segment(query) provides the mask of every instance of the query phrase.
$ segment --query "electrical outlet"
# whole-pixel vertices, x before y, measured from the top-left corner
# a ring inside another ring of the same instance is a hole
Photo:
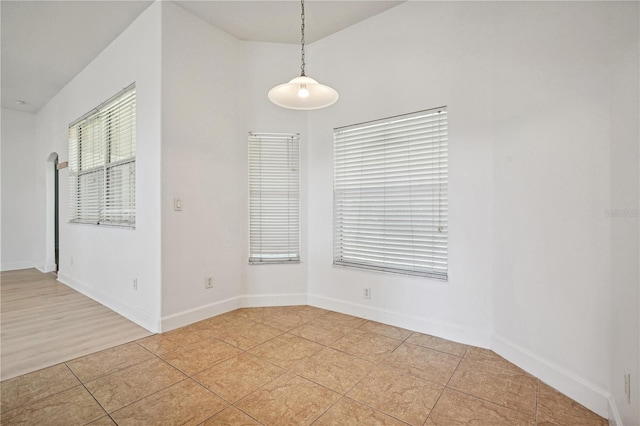
[[[625,384],[625,391],[626,399],[628,404],[631,404],[631,377],[629,372],[625,372],[624,378]]]
[[[205,287],[206,289],[210,289],[213,288],[213,277],[207,277],[205,281]]]
[[[364,288],[363,295],[364,299],[371,299],[371,288]]]
[[[137,278],[134,278],[133,281],[133,290],[137,291],[138,287],[138,285]]]

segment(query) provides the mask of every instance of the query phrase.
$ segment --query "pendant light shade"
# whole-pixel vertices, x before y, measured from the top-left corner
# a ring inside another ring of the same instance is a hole
[[[279,106],[286,108],[302,110],[312,110],[327,107],[335,103],[339,97],[337,91],[330,87],[319,83],[315,80],[309,77],[303,76],[299,76],[284,84],[279,85],[271,89],[268,94],[269,100]]]
[[[268,97],[271,102],[281,107],[300,110],[312,110],[327,107],[333,104],[337,101],[339,96],[336,90],[328,86],[319,83],[315,80],[305,75],[305,40],[304,35],[305,23],[304,0],[301,0],[301,75],[284,84],[279,85],[271,89],[268,94]]]

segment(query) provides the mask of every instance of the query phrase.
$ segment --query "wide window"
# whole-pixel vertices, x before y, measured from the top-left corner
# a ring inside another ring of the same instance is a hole
[[[70,175],[70,222],[77,223],[102,224],[131,227],[135,226],[135,173],[136,151],[136,86],[132,85],[69,125]]]
[[[251,133],[249,137],[249,230],[250,264],[279,263],[294,263],[300,261],[299,244],[300,237],[299,208],[300,193],[299,188],[299,135],[293,134]]]
[[[447,116],[446,107],[334,129],[334,264],[338,265],[429,277],[447,280],[447,235],[448,231],[447,212]]]

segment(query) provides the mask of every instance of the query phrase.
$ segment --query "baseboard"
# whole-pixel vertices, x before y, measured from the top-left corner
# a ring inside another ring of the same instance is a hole
[[[57,280],[110,309],[140,326],[154,333],[159,332],[161,323],[159,319],[139,309],[122,302],[102,293],[87,285],[59,272]]]
[[[307,305],[306,293],[297,294],[277,294],[255,295],[244,295],[219,301],[164,317],[163,316],[161,328],[162,332],[168,331],[188,325],[218,315],[240,308],[251,307],[279,306],[302,305]]]
[[[617,405],[613,396],[614,395],[609,395],[608,402],[608,412],[609,426],[623,426],[622,419],[618,410]]]
[[[167,331],[177,328],[243,307],[284,306],[305,304],[360,317],[444,338],[462,343],[491,349],[554,388],[603,417],[608,418],[611,426],[623,426],[620,415],[613,397],[608,392],[573,373],[511,342],[503,336],[493,334],[489,331],[457,324],[424,318],[317,295],[303,293],[281,294],[245,295],[223,300],[165,317],[160,321],[147,313],[108,296],[63,274],[58,274],[58,281],[89,297],[152,332]],[[3,264],[2,270],[26,269],[35,265],[26,263]]]
[[[610,406],[612,402],[609,392],[589,382],[583,378],[511,342],[503,336],[494,334],[491,349],[495,352],[541,380],[550,386],[586,407],[602,417],[610,419]],[[621,422],[616,426],[622,426]]]
[[[491,331],[448,322],[435,320],[377,308],[330,298],[314,294],[308,294],[308,304],[314,306],[330,310],[360,317],[403,328],[435,336],[462,343],[485,348],[489,348],[491,343]]]
[[[37,268],[36,263],[32,261],[21,261],[23,262],[18,262],[2,263],[0,266],[0,270],[4,272],[7,271],[21,270],[24,269],[36,268],[40,270],[40,268]]]
[[[271,294],[245,295],[239,296],[240,302],[240,307],[255,307],[278,306],[307,305],[307,293],[290,293],[288,294]]]
[[[55,272],[56,270],[56,265],[54,264],[49,264],[47,265],[40,265],[36,266],[37,269],[44,273]]]
[[[161,331],[165,332],[188,325],[218,315],[240,308],[240,297],[234,297],[195,308],[167,316],[162,318]]]

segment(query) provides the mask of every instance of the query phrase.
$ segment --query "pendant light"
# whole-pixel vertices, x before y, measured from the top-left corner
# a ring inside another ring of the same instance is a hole
[[[313,110],[327,107],[333,104],[337,101],[339,96],[336,90],[328,86],[319,83],[315,80],[305,75],[305,37],[304,35],[305,23],[304,0],[301,1],[301,75],[284,84],[279,85],[271,89],[268,94],[269,101],[277,105],[286,108],[300,110]]]

